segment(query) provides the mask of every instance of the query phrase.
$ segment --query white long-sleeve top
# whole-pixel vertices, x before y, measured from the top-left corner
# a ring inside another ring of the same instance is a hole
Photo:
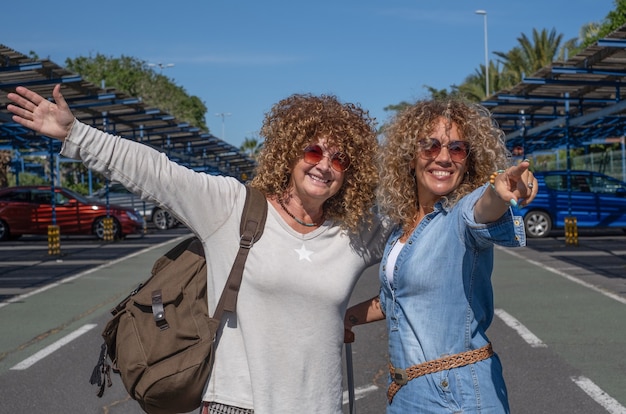
[[[387,233],[378,221],[371,228],[351,237],[330,219],[310,234],[301,234],[292,229],[268,202],[268,215],[263,236],[250,251],[246,264],[235,314],[226,314],[223,322],[224,328],[217,347],[214,368],[203,399],[244,408],[253,408],[256,414],[299,413],[342,413],[342,369],[343,319],[351,293],[364,268],[380,261]],[[81,159],[87,167],[121,183],[134,193],[159,204],[171,212],[202,241],[206,255],[209,311],[213,313],[239,246],[239,223],[245,199],[245,187],[234,178],[199,173],[170,161],[166,155],[139,143],[108,134],[76,121],[61,150],[62,155],[75,159]]]

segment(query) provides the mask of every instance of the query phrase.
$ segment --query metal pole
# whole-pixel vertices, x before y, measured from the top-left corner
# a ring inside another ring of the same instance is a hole
[[[622,145],[622,181],[626,181],[626,139],[623,135],[620,140]]]
[[[353,369],[352,354],[351,343],[346,343],[345,346],[346,354],[347,376],[348,385],[349,405],[349,414],[356,414],[355,405],[355,389],[354,382]]]
[[[568,202],[568,216],[572,216],[572,210],[571,205],[572,201],[571,174],[571,166],[570,145],[569,122],[569,112],[570,108],[569,97],[569,93],[566,92],[564,95],[565,99],[565,126],[566,148],[566,160],[567,180]]]
[[[489,64],[488,49],[488,45],[487,12],[484,10],[477,10],[475,13],[483,16],[484,24],[484,43],[485,65],[485,98],[487,98],[490,94],[489,81],[490,83],[489,76]]]
[[[50,179],[51,203],[52,225],[56,225],[56,206],[55,185],[55,177],[54,158],[54,154],[53,139],[49,137],[49,159]]]
[[[217,117],[221,117],[222,123],[222,134],[221,139],[224,140],[225,140],[225,117],[231,115],[231,113],[217,113],[215,114]]]

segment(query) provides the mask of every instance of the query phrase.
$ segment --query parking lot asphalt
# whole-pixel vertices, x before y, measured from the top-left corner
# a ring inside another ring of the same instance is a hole
[[[558,272],[619,296],[626,301],[626,231],[619,229],[610,231],[590,230],[580,230],[577,244],[568,244],[563,234],[554,232],[550,237],[538,239],[528,239],[526,248],[514,249],[512,253],[537,263],[542,267]]]
[[[165,231],[152,230],[141,236],[129,236],[125,240],[113,242],[104,242],[88,237],[66,237],[61,240],[61,255],[48,255],[46,236],[25,236],[18,240],[0,243],[0,304],[49,284],[56,283],[81,272],[94,271],[105,264],[131,254],[140,254],[143,249],[189,234],[186,228],[176,228]],[[567,244],[563,234],[553,233],[551,237],[538,239],[528,238],[526,248],[510,250],[521,259],[534,261],[544,268],[567,274],[626,299],[626,232],[619,230],[612,231],[581,231],[576,245]],[[147,279],[149,268],[141,274]]]
[[[66,236],[61,239],[61,254],[51,256],[48,251],[48,245],[46,236],[24,236],[18,240],[0,243],[0,303],[12,300],[15,296],[23,295],[53,283],[57,283],[67,278],[86,271],[95,271],[106,264],[132,254],[139,254],[143,250],[190,233],[182,227],[165,231],[150,230],[144,235],[131,235],[122,240],[106,242],[87,236]],[[149,275],[150,267],[143,271],[144,279]]]
[[[155,259],[189,233],[186,229],[174,229],[161,232],[151,231],[143,237],[132,237],[108,244],[91,238],[68,238],[62,240],[62,255],[49,257],[45,238],[25,238],[0,244],[0,311],[6,334],[0,340],[0,372],[8,369],[50,343],[61,333],[79,328],[85,321],[102,323],[112,306],[120,300],[123,293],[148,277],[150,268]],[[626,304],[626,233],[621,232],[583,232],[576,246],[566,244],[563,236],[558,233],[546,239],[529,239],[527,248],[497,250],[495,273],[498,307],[502,307],[530,324],[542,337],[550,340],[550,363],[545,367],[534,367],[531,371],[539,389],[548,389],[557,378],[565,378],[559,390],[580,394],[569,380],[569,369],[588,369],[579,365],[587,346],[578,346],[567,336],[576,329],[557,330],[546,323],[545,307],[535,305],[529,306],[519,299],[537,301],[548,295],[547,303],[553,303],[554,292],[562,292],[561,299],[572,297],[570,283],[559,284],[560,278],[545,278],[547,273],[557,273]],[[354,345],[354,355],[359,367],[356,377],[359,385],[368,384],[368,396],[360,401],[360,411],[375,413],[384,410],[384,371],[381,367],[385,361],[384,324],[364,326],[358,333],[359,340]],[[493,336],[498,344],[510,378],[512,406],[529,406],[527,367],[536,355],[528,349],[529,359],[520,361],[519,354],[527,347],[512,348],[506,335],[511,329],[500,329],[501,322],[498,318],[494,324]],[[624,404],[626,398],[620,390],[623,382],[606,367],[616,361],[604,364],[594,363],[594,369],[605,369],[599,375],[589,368],[602,389]],[[601,413],[596,403],[579,396],[572,405],[581,409],[551,412]],[[359,282],[361,295],[370,297],[376,290],[375,270]],[[588,323],[606,334],[617,333],[613,325],[624,325],[603,317]],[[91,362],[93,347],[78,343],[70,352],[81,356],[77,360]],[[602,301],[602,295],[595,295],[592,307],[599,310],[619,306],[612,300]],[[536,406],[545,407],[554,396],[550,391],[544,400],[541,395],[535,395]],[[621,346],[623,339],[612,337],[604,346]],[[24,376],[29,388],[37,375]],[[114,395],[112,405],[117,404],[123,389]],[[90,393],[84,404],[94,406],[93,397]],[[90,341],[98,336],[97,328],[87,337]],[[566,365],[555,367],[558,361],[567,361]],[[566,373],[556,377],[555,371],[562,370]],[[565,317],[558,317],[559,323],[564,323]],[[549,291],[550,283],[558,287]],[[603,383],[597,379],[610,378]],[[615,355],[613,351],[601,354]],[[564,306],[562,312],[570,312]],[[538,270],[537,266],[550,271]],[[614,324],[607,328],[604,323]],[[370,391],[372,382],[376,387]]]

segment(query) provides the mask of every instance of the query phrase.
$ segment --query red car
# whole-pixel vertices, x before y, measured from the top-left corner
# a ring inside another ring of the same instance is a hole
[[[51,186],[19,186],[0,189],[0,240],[15,239],[24,234],[47,234],[53,218],[52,191]],[[107,217],[107,211],[106,204],[96,202],[65,188],[55,187],[54,212],[61,235],[95,235],[102,240],[104,236],[104,228],[103,219]],[[129,234],[144,234],[145,223],[141,215],[133,209],[109,204],[109,214],[113,219],[113,230],[116,238],[122,238]]]

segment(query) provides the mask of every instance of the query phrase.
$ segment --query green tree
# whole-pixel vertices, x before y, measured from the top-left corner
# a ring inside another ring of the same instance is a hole
[[[141,97],[146,104],[156,107],[174,116],[179,120],[208,131],[205,120],[207,109],[204,103],[196,96],[189,96],[185,89],[175,84],[167,77],[153,70],[146,62],[133,57],[123,56],[116,58],[98,54],[94,56],[84,57],[68,58],[65,63],[69,70],[79,73],[84,79],[97,85],[103,84],[107,87],[114,88],[128,95],[135,97]]]
[[[450,90],[446,89],[439,89],[426,85],[422,86],[428,91],[430,95],[430,99],[445,99],[453,96],[458,95],[458,90],[456,86],[452,85]]]
[[[601,26],[601,24],[597,22],[590,22],[583,25],[579,31],[579,37],[566,41],[558,56],[559,60],[565,61],[570,57],[576,54],[583,49],[583,45],[592,39],[597,39]]]
[[[609,12],[603,21],[599,26],[596,33],[590,33],[590,36],[586,37],[582,43],[581,48],[589,46],[596,42],[597,40],[608,36],[612,32],[626,24],[626,0],[614,0],[615,9]]]
[[[561,43],[563,35],[557,33],[554,28],[549,32],[545,29],[539,31],[533,28],[532,39],[523,33],[517,40],[519,44],[506,53],[497,51],[493,53],[501,59],[497,61],[489,61],[489,79],[490,91],[498,91],[509,88],[520,82],[525,75],[531,74],[543,67],[551,64],[559,53],[563,53]],[[461,95],[469,100],[479,102],[485,99],[485,87],[486,75],[485,66],[481,65],[473,74],[467,76],[462,84],[458,86],[452,85],[450,89],[438,90],[430,86],[426,86],[430,93],[432,98],[439,98],[448,96]]]
[[[244,141],[240,147],[240,150],[247,154],[251,158],[255,160],[259,152],[262,147],[263,143],[256,138],[246,137]]]
[[[462,84],[457,87],[453,86],[459,94],[463,96],[470,101],[479,102],[486,98],[485,94],[486,90],[485,83],[485,66],[481,65],[474,73],[466,77]],[[490,93],[510,87],[511,85],[506,73],[502,73],[499,62],[489,61],[489,85]]]
[[[390,111],[399,112],[411,105],[411,104],[405,101],[402,101],[401,103],[389,105],[383,108],[385,112],[386,111]]]
[[[554,28],[550,31],[533,29],[531,38],[522,33],[518,40],[518,45],[507,52],[493,52],[500,58],[496,61],[489,61],[489,79],[490,91],[499,91],[511,88],[520,82],[524,76],[532,75],[538,70],[551,64],[556,60],[565,60],[598,39],[604,37],[626,23],[626,0],[615,0],[615,10],[610,12],[602,23],[591,22],[582,26],[579,32],[579,37],[563,41],[563,35],[557,33]],[[481,65],[473,74],[468,75],[460,85],[451,85],[449,89],[438,89],[427,85],[423,86],[428,90],[430,97],[435,99],[459,94],[470,100],[479,102],[485,99],[485,66]],[[406,101],[384,107],[385,111],[400,111],[409,105]]]
[[[554,60],[558,56],[563,38],[563,34],[558,34],[554,28],[549,33],[545,28],[540,31],[533,29],[532,35],[532,39],[524,34],[517,38],[519,45],[505,53],[497,51],[493,53],[500,58],[503,64],[503,72],[506,83],[511,82],[510,87],[520,82],[524,76],[531,75],[540,69],[546,66],[551,65]]]
[[[38,175],[26,172],[20,172],[19,175],[19,185],[45,185],[50,183],[49,180]],[[17,186],[17,179],[14,173],[8,173],[8,180],[9,186]]]
[[[13,153],[13,150],[0,150],[0,188],[8,187],[9,183],[8,176]]]

